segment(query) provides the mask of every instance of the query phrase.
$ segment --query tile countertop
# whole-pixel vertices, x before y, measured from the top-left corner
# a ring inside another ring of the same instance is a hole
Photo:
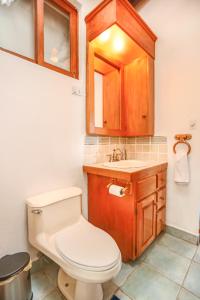
[[[140,177],[139,175],[142,174],[142,177],[147,177],[147,176],[155,173],[161,172],[167,169],[167,162],[165,161],[160,162],[156,161],[146,161],[147,165],[145,167],[135,168],[126,168],[107,167],[103,165],[105,163],[85,164],[84,163],[83,170],[86,173],[103,176],[108,177],[113,177],[118,179],[131,180],[135,178]]]

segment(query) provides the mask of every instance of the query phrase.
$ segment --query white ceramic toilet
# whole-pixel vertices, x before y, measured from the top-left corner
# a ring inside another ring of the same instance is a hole
[[[94,226],[85,219],[81,213],[81,202],[82,190],[76,187],[71,187],[66,189],[58,190],[43,194],[27,199],[28,211],[28,224],[29,240],[32,245],[54,261],[60,266],[58,277],[58,286],[65,297],[70,300],[103,300],[103,292],[101,284],[113,278],[120,271],[121,265],[121,256],[119,248],[111,236],[104,231]]]

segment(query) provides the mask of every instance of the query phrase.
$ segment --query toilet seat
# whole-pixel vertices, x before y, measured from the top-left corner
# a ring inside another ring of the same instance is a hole
[[[102,271],[110,269],[118,263],[121,258],[121,255],[118,247],[114,240],[104,231],[96,227],[90,223],[81,216],[78,222],[64,229],[56,234],[55,239],[55,243],[56,249],[60,255],[64,260],[81,269],[93,271]]]

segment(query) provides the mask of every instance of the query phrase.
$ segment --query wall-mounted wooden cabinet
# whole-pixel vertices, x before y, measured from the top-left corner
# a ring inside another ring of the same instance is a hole
[[[127,0],[105,0],[98,6],[86,17],[87,35],[87,133],[92,134],[116,136],[149,136],[154,134],[154,69],[155,47],[156,37],[130,4]]]

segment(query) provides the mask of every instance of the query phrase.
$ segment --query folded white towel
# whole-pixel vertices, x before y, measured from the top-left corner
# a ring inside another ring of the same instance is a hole
[[[181,149],[176,151],[175,159],[174,176],[174,181],[177,183],[182,183],[184,184],[189,183],[190,180],[189,175],[189,164],[188,159],[187,150]]]

